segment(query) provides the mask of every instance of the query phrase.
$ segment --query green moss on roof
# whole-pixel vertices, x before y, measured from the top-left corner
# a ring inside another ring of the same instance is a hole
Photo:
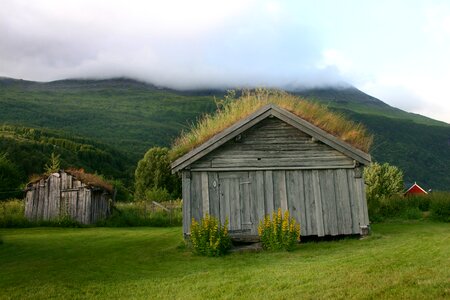
[[[373,136],[369,134],[363,125],[349,120],[341,114],[336,113],[329,110],[323,105],[305,100],[301,98],[282,91],[274,90],[259,89],[253,92],[246,91],[240,98],[236,99],[229,97],[218,103],[217,111],[213,114],[205,114],[197,123],[193,124],[190,130],[182,133],[175,141],[169,154],[172,160],[176,159],[187,153],[202,144],[215,135],[239,121],[247,117],[254,112],[264,106],[271,103],[285,109],[327,132],[337,137],[358,149],[368,152],[373,140]]]

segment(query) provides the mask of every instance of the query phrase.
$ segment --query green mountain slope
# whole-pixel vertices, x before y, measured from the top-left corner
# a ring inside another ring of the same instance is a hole
[[[206,92],[199,95],[192,92],[182,93],[126,79],[98,80],[66,80],[47,83],[41,83],[9,79],[2,79],[0,83],[0,122],[22,126],[57,129],[73,135],[82,136],[105,143],[125,153],[135,161],[141,157],[149,147],[156,145],[168,145],[173,138],[177,136],[180,130],[187,127],[200,115],[206,111],[212,111],[215,107],[211,93]]]
[[[47,83],[40,83],[9,79],[0,79],[0,124],[13,124],[22,126],[55,129],[71,135],[81,136],[105,144],[121,153],[131,161],[126,163],[130,169],[149,147],[156,145],[168,146],[176,135],[202,114],[215,110],[214,97],[221,98],[225,92],[218,90],[175,91],[127,79],[95,80],[66,80]],[[450,125],[422,116],[405,112],[389,105],[354,88],[334,89],[330,88],[299,91],[293,93],[324,103],[334,110],[339,111],[353,119],[364,123],[375,136],[375,143],[371,152],[375,160],[382,162],[386,161],[399,166],[405,171],[405,181],[410,182],[416,181],[426,188],[450,190]]]
[[[82,168],[89,172],[101,174],[110,179],[120,179],[126,183],[130,183],[133,161],[122,153],[106,145],[83,138],[52,130],[4,125],[0,127],[0,153],[6,153],[9,160],[19,167],[23,182],[27,181],[29,175],[34,174],[40,174],[44,171],[44,167],[53,151],[60,156],[61,167],[66,168],[71,167]]]
[[[340,112],[354,120],[363,123],[374,135],[374,144],[370,152],[374,161],[389,163],[400,167],[405,172],[405,182],[412,183],[416,181],[424,187],[428,189],[450,190],[450,125],[421,115],[406,112],[388,105],[382,101],[351,87],[343,89],[319,89],[293,92],[297,94],[311,100],[323,103],[333,110]]]

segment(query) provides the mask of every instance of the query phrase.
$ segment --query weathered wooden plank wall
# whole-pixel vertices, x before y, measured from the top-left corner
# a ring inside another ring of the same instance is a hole
[[[44,179],[32,185],[27,192],[25,200],[25,215],[28,219],[33,221],[40,220],[52,220],[67,216],[83,224],[92,224],[103,218],[107,217],[110,212],[110,195],[100,190],[93,190],[69,174],[63,172],[55,173]]]
[[[322,143],[315,141],[309,136],[295,128],[276,118],[271,119],[267,119],[258,124],[242,134],[239,139],[231,140],[219,148],[195,162],[190,166],[192,171],[207,169],[207,170],[216,169],[237,169],[248,170],[249,168],[262,169],[303,168],[309,169],[330,168],[354,168],[354,162],[352,159],[338,151]]]
[[[368,226],[368,219],[362,178],[355,178],[355,169],[329,169],[325,170],[278,170],[235,172],[205,172],[183,171],[184,220],[183,225],[185,234],[189,233],[190,220],[194,218],[198,220],[202,217],[206,206],[211,215],[217,216],[223,224],[228,217],[231,232],[243,232],[256,235],[258,225],[265,215],[271,213],[279,208],[288,209],[290,213],[301,225],[301,232],[302,236],[315,235],[322,236],[326,235],[361,234],[361,226]]]

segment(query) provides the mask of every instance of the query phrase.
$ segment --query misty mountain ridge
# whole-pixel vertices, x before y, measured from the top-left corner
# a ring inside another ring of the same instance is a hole
[[[55,129],[103,143],[119,151],[131,159],[134,163],[141,158],[147,149],[153,146],[169,146],[182,130],[187,130],[202,114],[214,112],[216,108],[215,100],[220,99],[227,93],[225,89],[204,89],[178,90],[158,86],[128,78],[96,79],[70,79],[47,82],[37,82],[5,78],[0,78],[0,124],[41,128]],[[355,121],[363,123],[374,136],[374,145],[370,153],[375,161],[386,162],[397,165],[405,171],[405,180],[409,182],[417,181],[427,188],[440,189],[450,189],[450,125],[421,115],[406,112],[394,107],[351,86],[339,86],[308,89],[294,89],[289,92],[307,99],[319,102]]]

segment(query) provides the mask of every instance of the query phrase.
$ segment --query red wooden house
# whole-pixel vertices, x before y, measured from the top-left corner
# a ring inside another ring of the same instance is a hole
[[[414,195],[424,195],[429,193],[426,191],[415,182],[404,194],[405,196]]]

